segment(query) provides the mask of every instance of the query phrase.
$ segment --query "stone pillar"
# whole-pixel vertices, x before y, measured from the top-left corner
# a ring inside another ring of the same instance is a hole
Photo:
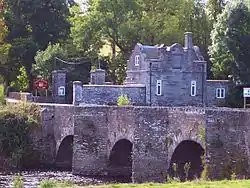
[[[152,108],[147,108],[147,110],[141,111],[141,109],[134,109],[135,119],[135,126],[136,128],[134,132],[133,151],[132,157],[133,161],[132,170],[132,179],[133,183],[154,182],[166,182],[167,173],[168,167],[168,148],[165,141],[168,133],[168,116],[163,117],[159,118],[159,114],[168,114],[168,110],[159,108],[158,109]]]
[[[74,125],[74,133],[73,150],[72,173],[77,175],[94,176],[102,176],[107,175],[107,149],[108,135],[107,116],[107,112],[105,108],[94,110],[94,112],[92,108],[85,109],[87,108],[83,108],[77,107],[79,108],[75,108]],[[82,115],[86,113],[88,115]]]
[[[53,102],[58,103],[64,103],[66,102],[65,98],[66,92],[66,71],[61,70],[57,70],[52,72],[52,92]]]
[[[92,84],[99,85],[104,85],[105,83],[105,70],[101,69],[97,69],[97,70],[91,72],[91,79],[90,83]]]
[[[73,84],[73,104],[75,105],[79,105],[82,101],[82,91],[83,87],[82,86],[82,82],[80,81],[74,81]]]
[[[185,43],[184,47],[187,49],[189,49],[193,48],[192,36],[192,32],[185,32],[184,36],[185,34]]]

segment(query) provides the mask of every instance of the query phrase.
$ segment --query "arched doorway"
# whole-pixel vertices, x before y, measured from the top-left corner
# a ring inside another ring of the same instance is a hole
[[[129,182],[131,181],[132,169],[132,149],[133,145],[129,140],[125,139],[120,139],[122,140],[117,141],[113,147],[110,154],[109,159],[109,167],[110,171],[109,175],[112,176],[120,177],[119,180],[123,182]]]
[[[55,165],[57,169],[62,170],[72,170],[72,166],[73,148],[73,135],[69,135],[64,138],[59,147],[56,157]]]
[[[191,180],[196,178],[200,178],[203,169],[202,158],[204,154],[204,150],[200,144],[196,142],[189,140],[185,140],[180,143],[176,148],[171,158],[171,159],[168,172],[170,177],[174,178],[172,177],[180,178],[181,181],[184,181],[186,179]]]

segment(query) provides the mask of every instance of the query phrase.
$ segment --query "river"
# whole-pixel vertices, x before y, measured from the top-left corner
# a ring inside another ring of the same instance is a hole
[[[116,179],[109,177],[87,177],[74,175],[69,171],[21,171],[23,172],[7,173],[0,173],[0,188],[13,188],[13,181],[16,176],[20,175],[23,177],[24,183],[24,188],[37,188],[40,182],[40,181],[49,179],[51,180],[66,181],[70,181],[77,185],[95,185],[107,183],[109,183],[128,182],[128,180],[122,178],[120,179]]]

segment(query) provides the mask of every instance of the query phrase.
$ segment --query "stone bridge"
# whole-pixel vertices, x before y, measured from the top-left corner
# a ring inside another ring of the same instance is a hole
[[[184,169],[185,164],[191,163],[188,174],[188,178],[200,177],[205,165],[207,173],[210,178],[222,178],[229,177],[233,173],[241,177],[248,176],[249,172],[248,162],[250,156],[249,149],[250,131],[250,111],[238,109],[219,108],[169,107],[131,107],[93,106],[81,106],[48,104],[42,106],[42,125],[39,138],[40,143],[39,147],[43,154],[43,160],[46,165],[53,165],[72,168],[73,174],[101,176],[124,176],[132,179],[133,182],[138,182],[153,181],[162,182],[166,180],[167,175],[172,176],[178,175],[181,179],[185,176]],[[177,164],[177,169],[173,168],[173,164]]]

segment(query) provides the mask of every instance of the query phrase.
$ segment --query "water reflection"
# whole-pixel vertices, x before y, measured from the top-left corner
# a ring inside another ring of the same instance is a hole
[[[23,177],[24,181],[24,187],[27,188],[37,188],[40,182],[41,181],[51,179],[49,180],[68,181],[72,181],[74,184],[79,185],[96,185],[100,184],[109,183],[127,182],[128,180],[121,178],[103,177],[86,177],[74,175],[72,175],[72,173],[68,171],[21,171],[23,172],[13,173],[0,173],[0,187],[3,188],[13,188],[13,181],[15,176],[20,175]]]

